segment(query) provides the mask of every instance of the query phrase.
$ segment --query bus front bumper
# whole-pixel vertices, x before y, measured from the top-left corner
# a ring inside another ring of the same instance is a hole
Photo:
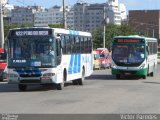
[[[147,75],[147,69],[143,69],[133,70],[126,70],[116,69],[112,68],[112,75],[118,75],[116,74],[127,75]]]
[[[42,77],[37,77],[25,78],[19,77],[17,78],[8,78],[8,83],[11,84],[49,84],[54,83],[55,80],[53,79],[57,79],[55,77],[49,78],[51,77],[44,77],[46,78]]]

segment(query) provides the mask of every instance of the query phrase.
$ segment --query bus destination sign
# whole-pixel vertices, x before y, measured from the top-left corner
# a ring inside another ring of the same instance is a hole
[[[45,30],[43,31],[15,31],[15,35],[18,36],[40,36],[49,35],[49,31]]]
[[[139,43],[142,42],[138,39],[116,39],[116,42],[121,43]]]

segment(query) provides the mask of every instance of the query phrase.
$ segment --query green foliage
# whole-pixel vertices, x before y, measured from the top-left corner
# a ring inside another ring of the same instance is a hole
[[[52,28],[63,28],[63,24],[49,24],[48,26]]]
[[[105,41],[106,39],[105,44],[106,48],[109,48],[110,50],[111,46],[113,37],[121,35],[134,35],[136,34],[132,28],[130,26],[126,25],[122,25],[120,26],[112,24],[108,24],[106,27]],[[98,28],[92,31],[93,41],[93,48],[96,49],[96,48],[103,47],[103,28]]]
[[[5,24],[4,27],[4,37],[6,38],[8,33],[10,29],[16,28],[27,27],[32,27],[32,25],[30,24],[12,24],[8,25],[10,24]]]

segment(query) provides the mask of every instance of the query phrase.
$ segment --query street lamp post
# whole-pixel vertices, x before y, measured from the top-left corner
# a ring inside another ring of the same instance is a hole
[[[105,34],[106,29],[105,25],[106,27],[106,22],[105,9],[105,5],[104,5],[103,18],[104,16],[103,27],[103,48],[105,48]]]
[[[65,0],[63,0],[63,25],[65,29],[67,28],[66,19],[66,11]]]
[[[109,22],[109,20],[108,15],[106,18],[106,10],[105,12],[106,9],[104,4],[103,16],[103,20],[104,18],[103,23],[103,48],[105,48],[105,44],[106,40],[105,38],[106,34],[106,26]]]
[[[0,40],[1,44],[0,42],[0,47],[3,48],[4,42],[4,31],[3,18],[3,7],[2,0],[0,0]]]

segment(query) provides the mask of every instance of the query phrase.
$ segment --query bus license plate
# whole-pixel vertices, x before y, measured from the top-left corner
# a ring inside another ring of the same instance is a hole
[[[125,75],[131,75],[131,73],[127,72],[126,71]]]

